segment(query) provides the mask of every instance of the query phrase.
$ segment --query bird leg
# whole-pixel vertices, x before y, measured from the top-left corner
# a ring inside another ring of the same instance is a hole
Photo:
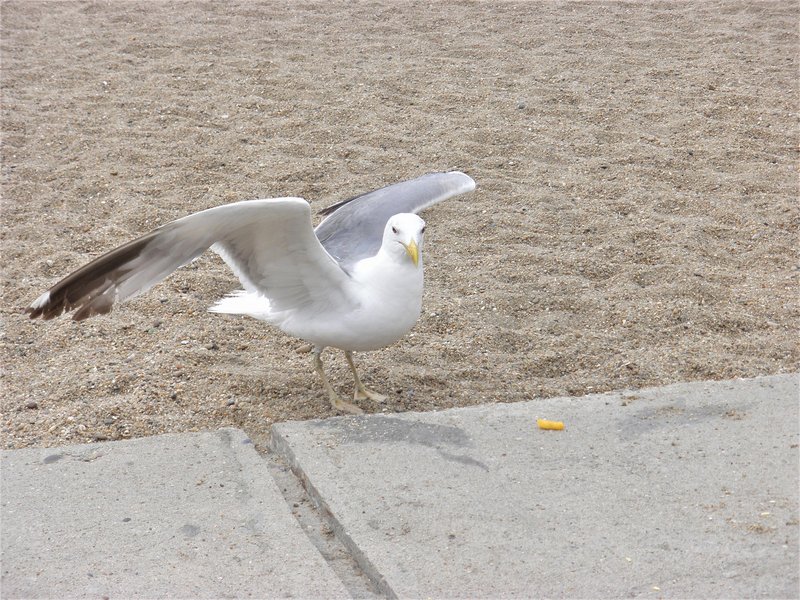
[[[345,351],[345,355],[348,363],[353,374],[355,385],[354,400],[361,400],[367,399],[379,402],[383,402],[386,400],[386,396],[369,389],[364,386],[359,377],[350,351]]]
[[[336,410],[352,414],[363,414],[363,410],[353,404],[347,402],[340,398],[330,384],[325,374],[321,357],[322,349],[314,348],[314,362],[315,368],[321,379],[324,387],[329,396],[332,408]]]

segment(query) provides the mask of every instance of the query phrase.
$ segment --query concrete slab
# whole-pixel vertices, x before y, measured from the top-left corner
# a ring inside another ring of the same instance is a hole
[[[244,433],[231,428],[215,432],[161,436],[137,440],[46,449],[30,449],[1,452],[2,598],[98,598],[348,597],[347,592],[298,525],[265,465]]]
[[[307,481],[308,489],[332,519],[335,530],[387,595],[401,597],[751,597],[798,598],[798,375],[745,380],[674,385],[651,390],[449,410],[435,413],[356,417],[273,425],[273,445]],[[538,430],[536,418],[564,420],[565,431]]]

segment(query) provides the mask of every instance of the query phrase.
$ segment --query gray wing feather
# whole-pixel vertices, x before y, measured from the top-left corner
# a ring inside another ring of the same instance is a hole
[[[398,213],[417,213],[434,204],[446,199],[475,189],[475,182],[464,173],[454,171],[445,173],[434,173],[388,186],[333,205],[323,210],[321,214],[328,215],[315,229],[315,234],[326,251],[337,260],[347,272],[359,260],[375,255],[380,248],[385,226],[389,218]]]
[[[98,258],[63,279],[34,301],[28,309],[31,317],[49,319],[74,309],[76,320],[110,312],[114,304],[142,293],[211,247],[221,255],[247,289],[268,296],[272,307],[277,311],[300,308],[324,310],[330,303],[342,306],[355,303],[348,293],[349,278],[318,242],[311,229],[311,212],[307,201],[297,198],[280,198],[268,200],[253,200],[224,205],[198,212],[167,224]]]

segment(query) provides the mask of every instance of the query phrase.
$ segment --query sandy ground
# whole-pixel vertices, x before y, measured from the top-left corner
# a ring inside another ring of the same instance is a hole
[[[197,210],[236,200],[289,195],[305,196],[318,208],[370,189],[432,171],[460,169],[475,177],[480,190],[428,210],[424,314],[411,335],[385,350],[358,357],[367,384],[390,395],[386,404],[363,403],[368,412],[422,410],[656,385],[685,380],[736,378],[798,370],[798,14],[797,2],[593,3],[399,2],[25,2],[2,2],[2,446],[10,448],[141,436],[235,425],[259,440],[274,421],[330,416],[332,411],[299,341],[256,321],[204,313],[213,300],[239,286],[222,262],[210,254],[110,315],[75,324],[69,318],[33,323],[21,311],[42,291],[93,257],[160,224]],[[328,353],[328,366],[335,386],[347,395],[352,383],[341,353]]]

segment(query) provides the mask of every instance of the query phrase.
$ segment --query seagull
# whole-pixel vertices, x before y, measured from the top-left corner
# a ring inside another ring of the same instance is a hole
[[[363,409],[339,397],[325,374],[321,356],[326,346],[343,350],[355,382],[354,400],[384,401],[386,397],[364,386],[358,375],[351,353],[377,350],[400,340],[420,317],[423,286],[423,244],[425,223],[416,213],[441,201],[476,189],[474,180],[460,171],[427,174],[341,201],[321,211],[324,220],[313,229],[309,202],[293,197],[241,201],[204,210],[168,223],[101,256],[65,277],[37,298],[26,310],[31,318],[51,319],[72,310],[75,321],[110,312],[115,304],[141,294],[209,249],[220,255],[244,287],[210,306],[210,312],[245,315],[270,323],[291,336],[304,340],[312,346],[314,365],[334,410],[359,415]]]

